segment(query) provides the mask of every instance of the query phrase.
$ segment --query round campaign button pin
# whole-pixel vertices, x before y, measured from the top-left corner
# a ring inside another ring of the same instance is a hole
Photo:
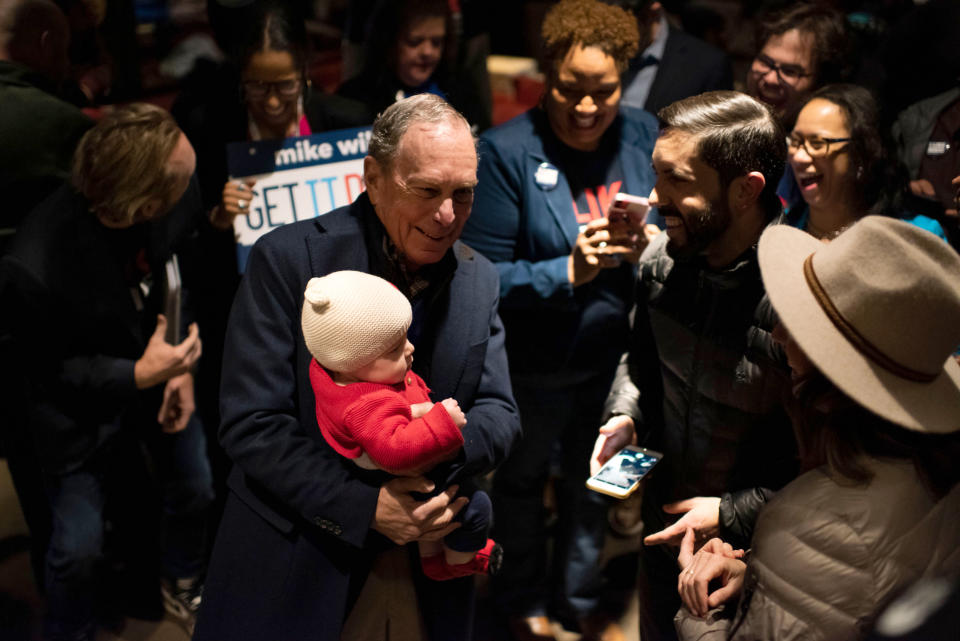
[[[554,189],[557,185],[558,181],[559,171],[554,165],[548,162],[544,162],[539,165],[535,175],[535,181],[540,189],[544,191],[548,191]]]

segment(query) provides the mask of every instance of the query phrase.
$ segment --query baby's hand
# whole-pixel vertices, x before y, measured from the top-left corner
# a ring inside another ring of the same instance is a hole
[[[461,428],[466,424],[467,420],[458,403],[454,398],[447,398],[440,402],[446,410],[457,427]]]
[[[420,418],[427,414],[434,405],[431,401],[421,402],[423,403],[411,404],[410,409],[412,418],[415,419]]]

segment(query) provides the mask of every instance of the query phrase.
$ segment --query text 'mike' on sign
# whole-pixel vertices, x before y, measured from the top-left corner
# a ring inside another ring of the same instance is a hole
[[[254,196],[249,206],[249,215],[236,217],[234,227],[237,239],[238,266],[242,273],[251,247],[260,236],[281,225],[318,216],[350,203],[363,191],[363,159],[366,155],[371,132],[369,127],[333,131],[304,137],[248,142],[231,143],[227,149],[230,180],[255,179]]]

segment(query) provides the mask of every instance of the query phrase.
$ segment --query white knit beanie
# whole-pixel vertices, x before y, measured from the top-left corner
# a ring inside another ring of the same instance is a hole
[[[410,303],[398,289],[386,280],[369,274],[355,271],[339,271],[320,278],[311,278],[305,289],[301,323],[306,344],[311,354],[323,367],[336,372],[352,372],[370,363],[400,341],[411,324],[412,314]]]

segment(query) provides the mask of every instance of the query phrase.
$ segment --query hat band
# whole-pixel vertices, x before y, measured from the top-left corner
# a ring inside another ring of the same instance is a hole
[[[916,382],[927,383],[934,381],[940,373],[932,374],[918,371],[903,365],[888,356],[866,338],[840,313],[819,281],[813,269],[812,261],[813,253],[806,258],[803,267],[804,275],[813,295],[823,310],[834,325],[840,332],[859,352],[884,369],[902,378]]]

